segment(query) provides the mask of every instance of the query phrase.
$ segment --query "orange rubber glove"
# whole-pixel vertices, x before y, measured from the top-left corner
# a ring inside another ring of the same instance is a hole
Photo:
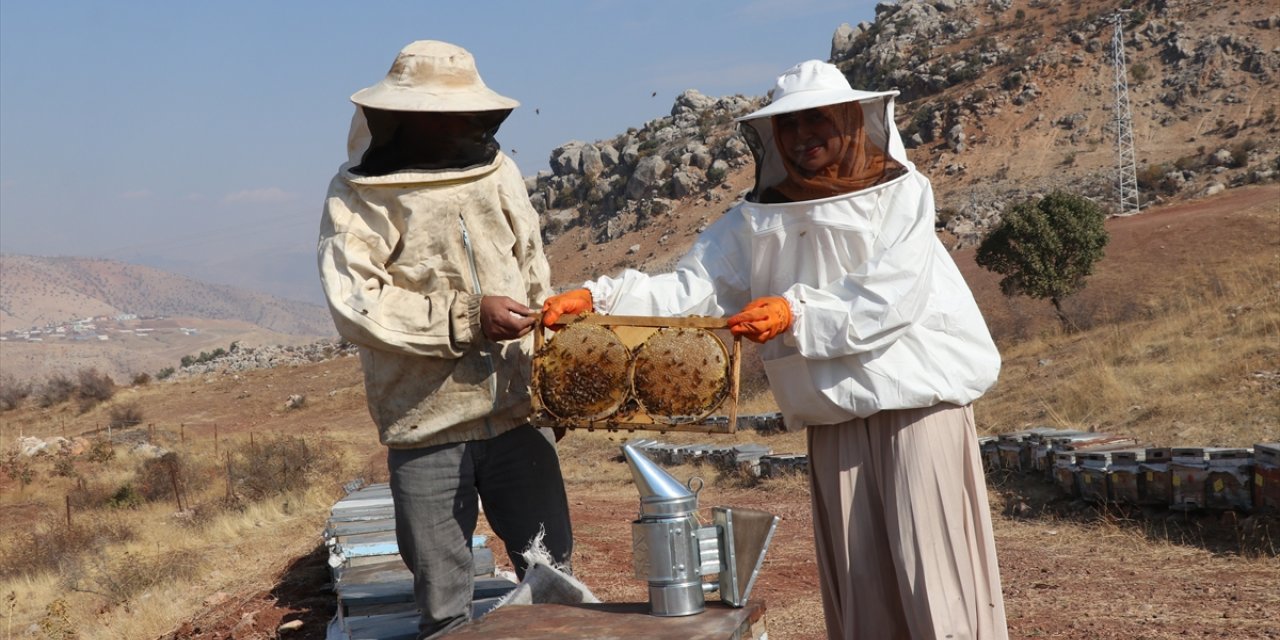
[[[781,334],[791,326],[792,316],[789,305],[785,298],[778,296],[756,298],[746,305],[741,312],[729,318],[727,322],[732,335],[744,337],[758,343],[763,343]]]
[[[592,296],[589,290],[582,288],[551,296],[545,300],[542,308],[543,318],[543,326],[554,326],[562,315],[587,313],[593,310],[593,303]]]

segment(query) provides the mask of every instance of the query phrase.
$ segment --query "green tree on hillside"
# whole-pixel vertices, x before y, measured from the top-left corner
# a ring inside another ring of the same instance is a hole
[[[1099,206],[1084,197],[1056,190],[1038,201],[1028,200],[1011,206],[1004,212],[1001,222],[987,234],[978,248],[976,259],[979,266],[1004,276],[1000,281],[1001,290],[1006,296],[1024,295],[1034,298],[1049,299],[1065,329],[1071,330],[1073,325],[1062,310],[1061,300],[1082,289],[1087,278],[1103,255],[1109,237],[1104,225],[1105,215]]]

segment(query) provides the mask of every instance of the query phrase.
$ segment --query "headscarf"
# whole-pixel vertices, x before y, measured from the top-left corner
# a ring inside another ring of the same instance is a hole
[[[816,107],[837,129],[842,142],[836,155],[841,159],[812,174],[793,163],[789,149],[783,149],[776,115],[771,118],[774,141],[787,172],[787,177],[773,188],[791,201],[816,200],[861,190],[874,185],[895,174],[901,165],[887,156],[883,150],[868,140],[863,124],[862,108],[856,101]]]

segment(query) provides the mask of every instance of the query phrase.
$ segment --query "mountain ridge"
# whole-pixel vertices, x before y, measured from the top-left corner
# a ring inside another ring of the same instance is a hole
[[[176,367],[182,358],[238,343],[247,346],[278,345],[295,346],[337,336],[326,308],[220,284],[212,284],[151,267],[98,258],[28,256],[17,254],[0,254],[0,377],[32,380],[94,368],[122,383],[143,373],[154,375],[167,367]]]
[[[240,320],[285,334],[319,336],[333,334],[328,313],[323,307],[223,285],[202,282],[196,279],[150,267],[100,258],[58,257],[51,258],[16,254],[0,254],[0,270],[5,276],[0,282],[0,333],[68,321],[88,316],[129,314],[155,316],[188,316],[219,320]]]

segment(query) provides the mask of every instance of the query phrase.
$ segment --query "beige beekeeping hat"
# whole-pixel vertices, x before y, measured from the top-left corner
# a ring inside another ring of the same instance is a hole
[[[480,78],[472,55],[461,47],[441,41],[424,40],[412,43],[401,49],[383,81],[352,94],[351,99],[357,105],[395,111],[459,112],[510,110],[519,105],[517,101],[503,96],[489,89]]]

